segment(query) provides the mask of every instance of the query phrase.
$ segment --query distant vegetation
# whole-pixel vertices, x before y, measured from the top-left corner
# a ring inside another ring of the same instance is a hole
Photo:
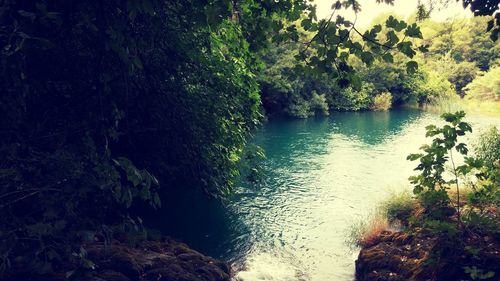
[[[500,98],[499,66],[500,62],[500,42],[492,40],[489,34],[484,32],[492,17],[476,17],[468,19],[458,19],[448,22],[436,22],[430,19],[420,19],[419,24],[423,39],[415,38],[411,40],[415,45],[422,44],[428,51],[417,53],[413,59],[419,64],[415,73],[408,74],[406,60],[401,54],[392,55],[388,53],[368,66],[360,58],[352,57],[349,61],[359,77],[360,85],[341,87],[326,76],[298,76],[294,71],[294,56],[299,54],[294,42],[277,44],[263,58],[265,65],[260,79],[263,105],[268,115],[279,114],[300,117],[306,117],[317,114],[324,114],[331,110],[379,110],[382,96],[384,93],[384,109],[405,104],[438,105],[457,96],[475,100],[498,102]],[[372,24],[381,26],[384,33],[388,15],[381,15]],[[305,40],[313,35],[302,30],[301,35]],[[323,110],[310,110],[313,104]],[[358,36],[357,42],[363,44],[363,39]],[[392,97],[389,106],[387,93]],[[416,13],[410,20],[417,21]],[[387,33],[392,37],[397,34]],[[316,96],[325,97],[318,100]]]

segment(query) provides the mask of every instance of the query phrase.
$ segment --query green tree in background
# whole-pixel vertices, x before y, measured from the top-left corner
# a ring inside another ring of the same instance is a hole
[[[479,74],[479,76],[471,83],[465,89],[468,99],[487,101],[500,101],[500,66],[495,66],[488,71],[484,73]]]

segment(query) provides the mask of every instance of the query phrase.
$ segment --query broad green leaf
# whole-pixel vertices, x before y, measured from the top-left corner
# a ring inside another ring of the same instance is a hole
[[[405,42],[401,42],[398,44],[397,45],[398,51],[399,49],[402,53],[411,58],[413,58],[413,57],[416,53],[412,48],[412,43],[407,41]]]
[[[394,62],[392,54],[388,53],[387,53],[383,55],[382,58],[385,62],[389,63],[393,63]]]
[[[407,72],[410,74],[412,74],[416,72],[418,68],[418,63],[414,61],[408,61],[406,64]]]
[[[408,37],[417,38],[423,39],[422,34],[420,30],[420,26],[419,28],[416,23],[411,24],[413,25],[408,26],[405,32],[405,36],[406,34]]]
[[[373,64],[374,58],[373,54],[369,52],[362,52],[361,55],[361,59],[367,66],[371,66]]]

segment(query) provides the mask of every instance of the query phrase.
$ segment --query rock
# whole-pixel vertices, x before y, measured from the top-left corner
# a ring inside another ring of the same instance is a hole
[[[156,281],[160,280],[177,281],[191,280],[194,281],[230,281],[230,273],[229,266],[212,258],[203,255],[198,252],[191,249],[186,245],[167,238],[165,241],[147,241],[134,247],[115,241],[111,245],[97,244],[89,245],[87,250],[89,257],[97,266],[101,270],[106,269],[97,274],[97,276],[108,281],[132,281],[136,280],[145,281]]]
[[[404,232],[391,232],[385,231],[378,236],[375,242],[362,248],[356,262],[356,281],[429,281],[452,280],[470,280],[470,276],[464,272],[464,267],[479,264],[479,268],[490,270],[498,274],[500,267],[500,254],[498,241],[485,246],[479,243],[482,239],[475,240],[465,236],[461,238],[464,244],[461,246],[450,241],[446,238],[440,238],[434,234],[422,231],[414,231],[412,235]],[[482,248],[483,250],[473,255],[464,250],[464,245],[477,249]]]
[[[231,269],[226,263],[201,254],[184,244],[165,237],[162,241],[144,241],[136,245],[131,245],[115,240],[108,244],[98,241],[84,246],[87,252],[87,258],[96,265],[95,271],[88,271],[83,274],[73,275],[72,280],[91,281],[209,281],[229,281],[231,276]],[[24,267],[11,273],[6,280],[47,281],[67,281],[65,274],[78,268],[78,260],[64,262],[56,270],[48,274],[38,275]]]
[[[421,266],[428,256],[434,242],[432,239],[425,239],[402,232],[392,232],[384,231],[378,236],[378,241],[371,245],[362,249],[356,262],[356,279],[359,281],[395,281],[418,280],[427,280],[425,273],[420,270]]]

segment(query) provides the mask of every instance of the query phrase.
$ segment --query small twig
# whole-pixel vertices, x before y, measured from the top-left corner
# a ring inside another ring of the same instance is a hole
[[[335,6],[328,20],[324,22],[325,23],[321,26],[320,27],[316,33],[311,39],[309,42],[305,43],[306,47],[302,52],[306,52],[311,45],[323,30],[328,26],[332,19],[337,9],[337,7]]]
[[[453,157],[452,150],[452,149],[449,150],[450,154],[450,159],[452,164],[453,172],[455,177],[455,181],[457,193],[457,220],[458,226],[461,227],[460,207],[460,194],[459,189],[458,178],[456,169]]]
[[[48,189],[31,188],[29,189],[25,189],[17,190],[3,194],[0,197],[0,199],[2,199],[6,197],[20,193],[26,192],[29,191],[39,191],[37,192],[44,191],[62,191],[58,189],[46,188]]]
[[[34,191],[30,193],[18,198],[4,204],[0,205],[0,208],[3,208],[18,202],[35,195],[39,193],[47,191],[51,191],[62,192],[62,190],[61,189],[49,188],[41,188],[39,189],[29,189],[19,190],[19,192],[14,191],[6,194],[3,194],[0,198],[4,198],[10,196],[10,195],[14,195],[21,192],[28,191]],[[67,181],[65,180],[59,182],[55,185],[62,184],[60,183]]]

